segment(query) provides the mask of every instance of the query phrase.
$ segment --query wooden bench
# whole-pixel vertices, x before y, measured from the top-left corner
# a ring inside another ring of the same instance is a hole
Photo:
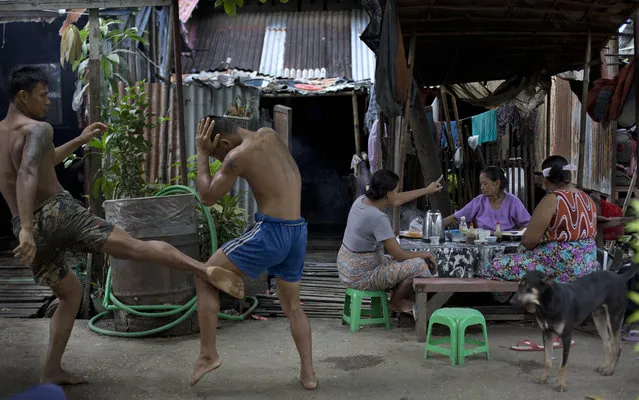
[[[415,278],[413,281],[413,287],[416,294],[416,304],[418,313],[416,325],[416,332],[418,341],[423,342],[426,340],[428,320],[434,311],[440,308],[457,292],[475,293],[480,292],[516,292],[519,282],[515,281],[495,281],[482,278],[463,279],[461,278]],[[427,297],[428,293],[435,293],[429,301]]]

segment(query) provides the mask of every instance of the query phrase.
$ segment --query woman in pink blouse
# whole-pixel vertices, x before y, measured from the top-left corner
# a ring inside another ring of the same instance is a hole
[[[491,166],[484,169],[479,178],[482,194],[476,197],[460,210],[444,219],[444,225],[449,226],[458,223],[464,216],[468,224],[473,223],[475,228],[494,231],[499,221],[501,231],[517,230],[522,229],[528,225],[531,217],[519,198],[505,190],[508,182],[501,168]]]

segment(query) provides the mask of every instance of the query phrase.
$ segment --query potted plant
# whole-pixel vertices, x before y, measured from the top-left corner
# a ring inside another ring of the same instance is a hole
[[[154,127],[153,118],[142,81],[135,85],[127,87],[122,97],[115,95],[110,98],[110,106],[105,111],[108,117],[108,130],[100,139],[96,139],[87,144],[101,154],[101,167],[97,173],[93,190],[95,195],[102,193],[105,199],[103,205],[106,219],[136,238],[143,240],[160,240],[170,243],[184,253],[196,259],[199,255],[196,203],[193,195],[152,196],[155,192],[153,186],[147,183],[144,173],[145,158],[152,146],[144,137],[144,129]],[[111,257],[109,261],[112,293],[123,303],[130,306],[173,304],[184,304],[195,296],[195,287],[192,273],[151,264],[116,259]],[[153,318],[136,316],[122,311],[116,311],[114,324],[116,331],[147,331],[163,325],[175,318]],[[198,330],[194,317],[184,323],[171,329],[167,334],[190,334]]]
[[[242,235],[246,225],[245,216],[245,211],[239,204],[241,193],[234,196],[227,194],[222,197],[217,203],[209,208],[215,222],[216,234],[218,246]],[[204,215],[200,211],[198,214],[198,230],[200,253],[200,260],[204,262],[211,256],[211,239]],[[192,182],[197,179],[197,156],[193,155],[187,158],[187,166],[188,180]],[[210,164],[210,173],[212,177],[220,170],[222,163],[216,160]],[[160,191],[169,185],[157,184],[149,185],[156,191]],[[181,181],[181,176],[176,176],[170,180],[169,184],[174,184]],[[180,163],[178,162],[171,166],[180,168]]]
[[[243,91],[237,95],[234,102],[225,113],[224,116],[235,123],[237,125],[243,128],[248,128],[250,120],[252,119],[255,113],[254,106],[254,98],[247,91]]]

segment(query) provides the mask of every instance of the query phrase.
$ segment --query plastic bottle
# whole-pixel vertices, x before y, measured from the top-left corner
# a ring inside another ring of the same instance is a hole
[[[468,227],[466,222],[466,218],[463,216],[462,215],[459,225],[459,229],[462,234],[464,234],[468,231]]]
[[[494,235],[497,239],[497,240],[499,243],[502,239],[502,235],[503,235],[501,231],[500,222],[498,221],[496,221],[496,226],[495,230]]]

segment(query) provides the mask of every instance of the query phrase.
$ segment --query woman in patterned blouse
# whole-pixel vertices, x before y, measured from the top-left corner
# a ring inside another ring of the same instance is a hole
[[[518,280],[529,270],[539,270],[554,278],[558,282],[567,282],[595,271],[598,267],[595,238],[597,218],[596,205],[588,195],[571,184],[572,176],[571,172],[577,169],[563,157],[554,155],[548,158],[542,164],[543,184],[547,193],[536,208],[526,231],[523,236],[520,251],[516,254],[509,254],[498,257],[481,269],[479,275],[496,280]]]

